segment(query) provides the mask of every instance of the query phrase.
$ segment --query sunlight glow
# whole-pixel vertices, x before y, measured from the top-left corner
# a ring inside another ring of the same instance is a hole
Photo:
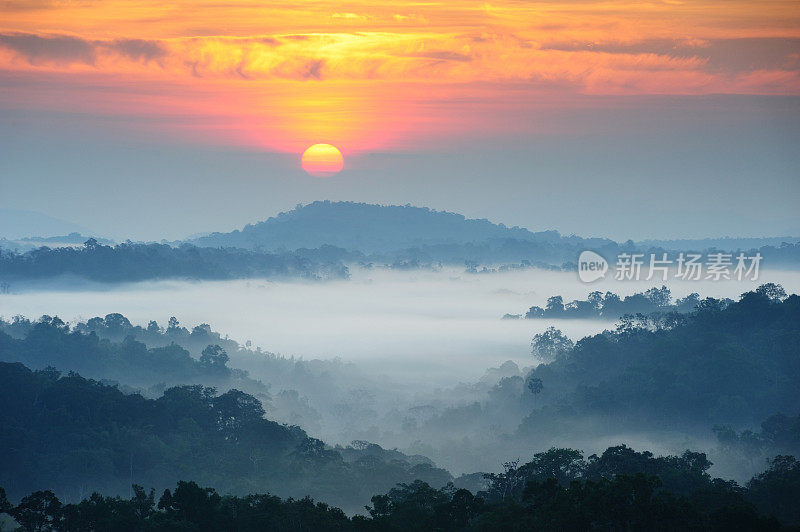
[[[800,95],[800,15],[796,0],[768,0],[758,3],[698,1],[629,2],[620,0],[581,2],[458,1],[445,3],[393,2],[340,2],[302,0],[288,4],[265,4],[252,0],[155,3],[150,0],[110,0],[106,2],[40,2],[13,0],[0,4],[0,78],[20,85],[6,86],[0,109],[28,108],[72,112],[77,104],[81,111],[106,116],[143,115],[153,129],[172,129],[169,117],[185,113],[193,124],[180,126],[179,137],[206,137],[214,143],[244,145],[295,154],[313,139],[326,139],[351,153],[427,146],[429,137],[505,127],[508,118],[531,103],[572,106],[564,97],[599,96],[672,96],[720,94]],[[469,102],[472,110],[485,101],[507,114],[463,115],[458,102]]]

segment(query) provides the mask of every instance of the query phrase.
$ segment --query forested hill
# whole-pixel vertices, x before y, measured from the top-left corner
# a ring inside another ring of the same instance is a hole
[[[581,242],[585,240],[575,237],[564,238],[556,231],[532,232],[527,229],[496,224],[484,219],[468,219],[459,214],[411,206],[384,206],[364,203],[317,201],[271,218],[230,233],[216,233],[193,241],[199,246],[257,248],[267,250],[313,248],[328,245],[370,253],[378,253],[432,245],[477,243],[500,239],[505,239],[552,244]],[[606,240],[595,239],[594,244],[611,243]]]
[[[52,248],[44,246],[24,253],[0,250],[0,280],[7,282],[37,280],[66,276],[78,277],[100,282],[132,282],[145,280],[179,278],[216,280],[258,277],[265,278],[293,278],[316,279],[347,278],[347,269],[340,261],[342,255],[328,249],[289,253],[262,253],[239,249],[210,249],[186,244],[176,247],[154,243],[148,244],[124,243],[114,246],[103,245],[93,238],[86,241],[82,247],[66,247]]]
[[[536,367],[527,377],[542,384],[538,399],[541,408],[534,410],[522,424],[521,431],[541,433],[555,411],[569,413],[577,418],[601,416],[607,426],[616,425],[617,430],[646,427],[674,429],[678,427],[723,425],[752,426],[773,415],[797,416],[800,403],[800,358],[797,347],[800,339],[800,297],[786,294],[780,286],[767,284],[743,295],[738,302],[728,303],[705,298],[691,314],[672,313],[623,317],[616,330],[584,338],[573,347],[557,354],[554,362]],[[792,452],[800,449],[796,426]]]
[[[239,248],[267,252],[323,249],[338,250],[337,258],[343,259],[342,250],[361,261],[384,263],[395,266],[412,267],[434,263],[465,264],[516,264],[549,267],[573,263],[583,250],[591,249],[611,260],[622,252],[646,253],[682,250],[700,252],[712,251],[715,243],[725,242],[724,251],[760,251],[765,262],[775,267],[800,265],[800,244],[792,243],[755,247],[761,241],[734,239],[677,242],[687,247],[665,247],[656,243],[619,243],[603,238],[584,238],[577,236],[563,236],[554,230],[535,232],[519,227],[509,227],[482,219],[469,219],[460,214],[411,206],[384,206],[364,203],[317,201],[229,233],[215,233],[187,242],[200,247]],[[693,243],[706,245],[694,249]],[[753,249],[741,248],[746,244]]]
[[[409,206],[384,206],[361,203],[323,201],[310,204],[229,233],[216,233],[187,242],[174,242],[170,245],[126,242],[115,246],[108,246],[93,238],[86,241],[83,247],[42,247],[24,252],[0,249],[0,287],[22,281],[74,276],[101,282],[131,282],[154,279],[186,278],[195,279],[234,279],[251,277],[325,279],[348,277],[347,264],[382,265],[397,269],[411,269],[448,264],[466,268],[471,273],[495,271],[495,264],[502,269],[537,267],[574,270],[577,258],[582,251],[591,249],[613,264],[620,253],[669,253],[674,257],[678,251],[638,245],[631,241],[619,243],[607,239],[560,235],[556,230],[534,232],[518,227],[508,227],[485,220],[468,219],[459,214]],[[800,244],[786,243],[747,250],[728,249],[729,252],[746,251],[750,256],[760,252],[764,267],[800,269]],[[709,254],[711,249],[685,250]]]
[[[126,395],[116,388],[71,373],[63,375],[53,368],[32,371],[20,363],[0,363],[0,474],[0,484],[13,499],[40,489],[54,489],[58,495],[76,501],[93,490],[113,494],[127,493],[133,482],[162,490],[183,478],[193,478],[229,493],[245,494],[264,489],[283,496],[302,497],[309,494],[351,511],[362,509],[372,494],[390,489],[397,483],[420,479],[440,488],[453,479],[448,472],[422,459],[407,457],[395,451],[385,451],[376,445],[332,449],[297,427],[283,425],[266,419],[264,408],[258,398],[235,389],[220,394],[214,389],[195,384],[170,388],[158,399],[147,399],[137,394]]]
[[[449,474],[426,463],[412,465],[357,448],[331,449],[298,429],[266,420],[259,400],[234,389],[222,395],[202,386],[171,387],[157,401],[129,394],[72,373],[63,377],[54,369],[31,371],[20,363],[0,363],[0,489],[0,513],[12,516],[25,530],[85,531],[90,530],[231,530],[777,530],[800,523],[796,502],[800,488],[800,465],[792,456],[776,456],[766,470],[742,487],[735,482],[712,478],[707,472],[712,465],[705,454],[688,451],[679,456],[658,457],[620,445],[586,458],[579,450],[552,448],[520,466],[518,461],[506,462],[501,473],[485,475],[486,488],[476,494],[455,487]],[[196,479],[202,485],[211,485],[224,494],[240,495],[269,491],[286,497],[309,495],[353,512],[367,510],[370,516],[349,519],[341,512],[307,499],[285,501],[266,495],[222,498],[215,490],[177,480],[182,477]],[[56,497],[81,503],[64,506]],[[164,493],[155,506],[155,492]],[[162,489],[179,483],[174,492]],[[139,486],[155,487],[149,494]],[[128,492],[129,501],[118,496]]]

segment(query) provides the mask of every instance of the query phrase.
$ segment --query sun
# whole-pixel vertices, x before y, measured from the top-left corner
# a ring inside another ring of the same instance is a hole
[[[340,151],[335,147],[329,144],[314,144],[305,150],[301,158],[301,164],[303,169],[311,176],[321,178],[327,178],[333,176],[343,169],[344,160]]]

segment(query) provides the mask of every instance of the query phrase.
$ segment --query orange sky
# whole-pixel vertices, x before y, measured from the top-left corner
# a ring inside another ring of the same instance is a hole
[[[328,2],[323,0],[272,4],[248,0],[226,1],[4,0],[0,2],[0,76],[5,86],[2,108],[95,113],[99,115],[149,117],[151,126],[182,138],[300,153],[310,143],[325,142],[337,145],[344,153],[419,145],[431,138],[445,138],[476,128],[495,130],[543,125],[513,123],[514,109],[577,105],[587,95],[800,94],[800,2],[787,0],[747,2],[737,0],[636,2],[567,0],[558,2],[513,1],[487,2]]]

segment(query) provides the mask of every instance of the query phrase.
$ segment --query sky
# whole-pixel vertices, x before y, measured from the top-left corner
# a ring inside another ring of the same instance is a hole
[[[527,228],[620,239],[800,235],[800,9],[800,1],[662,1],[528,0],[424,2],[306,1],[283,3],[209,0],[1,0],[0,19],[0,208],[33,210],[77,223],[105,236],[148,240],[173,239],[200,232],[229,230],[318,199],[422,205]],[[326,180],[307,175],[299,164],[302,151],[316,142],[334,145],[344,154],[344,170]]]

